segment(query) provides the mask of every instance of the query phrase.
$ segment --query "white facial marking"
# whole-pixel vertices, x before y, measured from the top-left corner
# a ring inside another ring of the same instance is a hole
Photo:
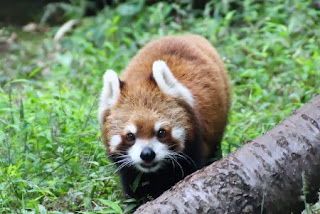
[[[100,125],[102,125],[103,119],[103,114],[105,110],[109,109],[115,104],[118,99],[120,95],[120,81],[115,71],[111,70],[107,70],[104,75],[103,78],[103,88],[100,97],[98,112],[98,117]]]
[[[184,148],[186,136],[186,130],[183,128],[178,127],[174,127],[172,130],[172,137],[179,141],[180,144],[182,148]]]
[[[125,129],[125,133],[129,132],[135,134],[137,133],[137,128],[134,124],[130,124],[128,125],[127,125]]]
[[[161,128],[165,125],[169,124],[168,123],[161,121],[157,121],[154,126],[155,133],[156,131],[157,133],[160,129]]]
[[[110,147],[110,151],[113,152],[115,151],[117,146],[121,143],[121,136],[119,135],[115,135],[113,136],[112,136],[109,143]]]
[[[189,89],[181,84],[174,76],[171,71],[170,69],[165,62],[161,60],[158,60],[153,63],[153,76],[157,84],[162,91],[166,94],[168,94],[174,97],[181,98],[186,102],[192,107],[194,107],[194,101],[193,96]]]
[[[133,146],[128,150],[128,154],[131,158],[134,163],[141,163],[143,162],[141,158],[140,157],[140,156],[142,149],[148,145],[148,141],[144,140],[136,139],[136,140]]]
[[[161,164],[163,160],[166,156],[168,156],[170,151],[168,150],[166,145],[161,143],[154,137],[155,138],[153,138],[149,140],[143,140],[138,138],[133,146],[128,150],[128,154],[131,158],[136,167],[141,171],[146,173],[150,172],[154,172],[158,170],[161,166]],[[151,148],[152,148],[156,155],[154,161],[154,162],[158,163],[157,165],[151,168],[147,168],[143,167],[140,165],[144,162],[140,157],[141,151],[147,146]]]

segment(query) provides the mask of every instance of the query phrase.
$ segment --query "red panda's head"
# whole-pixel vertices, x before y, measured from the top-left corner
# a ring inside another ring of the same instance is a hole
[[[100,99],[98,114],[104,140],[108,153],[118,164],[119,168],[133,166],[143,172],[152,172],[156,171],[168,161],[173,161],[185,147],[186,141],[194,138],[192,115],[192,109],[194,105],[194,99],[189,89],[184,86],[175,78],[170,69],[165,62],[160,60],[153,62],[151,78],[142,78],[136,81],[132,81],[122,82],[114,71],[107,70],[103,78],[104,84]]]

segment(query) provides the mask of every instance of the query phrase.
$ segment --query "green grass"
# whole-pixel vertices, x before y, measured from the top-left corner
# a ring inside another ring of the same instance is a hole
[[[314,8],[310,1],[291,0],[285,1],[267,0],[262,4],[252,0],[238,1],[216,1],[209,3],[204,11],[193,11],[187,1],[181,0],[174,4],[159,3],[149,6],[143,5],[143,1],[134,1],[130,4],[121,4],[115,8],[106,8],[95,17],[87,18],[79,18],[79,25],[58,43],[51,40],[58,27],[52,27],[49,31],[41,33],[26,33],[14,28],[2,28],[1,37],[8,37],[14,31],[19,36],[8,54],[0,55],[0,213],[59,213],[78,212],[89,213],[100,212],[105,213],[112,212],[117,213],[126,212],[132,208],[134,201],[124,201],[117,176],[113,173],[114,169],[107,159],[101,142],[97,117],[97,98],[102,86],[102,76],[106,69],[111,68],[119,72],[124,69],[131,57],[147,42],[165,35],[195,33],[205,36],[217,49],[221,55],[229,72],[233,90],[230,120],[222,146],[224,156],[233,151],[247,141],[261,135],[320,92],[319,85],[320,74],[319,37],[320,11]]]

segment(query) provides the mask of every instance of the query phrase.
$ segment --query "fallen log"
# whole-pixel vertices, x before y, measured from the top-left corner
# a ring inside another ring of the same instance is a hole
[[[307,184],[308,193],[307,198],[312,198],[319,191],[320,185],[320,94],[303,106],[262,136],[247,143],[226,157],[190,175],[154,200],[147,203],[138,208],[135,213],[143,214],[160,213],[166,214],[205,213],[299,213],[304,207],[301,198],[302,194],[303,182]]]

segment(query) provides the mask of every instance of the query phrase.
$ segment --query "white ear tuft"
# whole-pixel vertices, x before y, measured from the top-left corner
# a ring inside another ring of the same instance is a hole
[[[168,94],[174,97],[181,98],[186,102],[192,107],[194,107],[194,101],[193,96],[189,89],[181,84],[173,75],[170,69],[165,62],[161,60],[158,60],[153,63],[153,76],[159,88],[166,94]]]
[[[100,125],[102,125],[103,121],[103,115],[104,111],[110,109],[116,102],[120,95],[120,81],[115,71],[111,70],[107,70],[104,75],[103,78],[103,88],[101,93],[100,98],[98,113],[98,117]]]

